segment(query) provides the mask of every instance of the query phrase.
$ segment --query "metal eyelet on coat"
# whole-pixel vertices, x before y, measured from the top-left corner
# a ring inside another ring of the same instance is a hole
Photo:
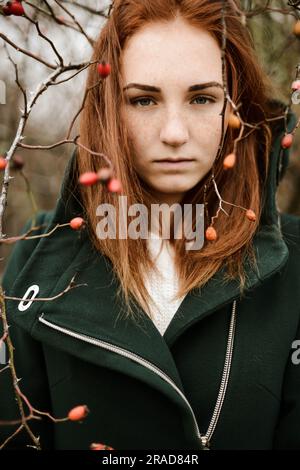
[[[20,311],[24,311],[28,309],[31,305],[32,303],[32,299],[34,299],[36,297],[39,292],[39,286],[37,285],[33,285],[29,287],[25,293],[22,299],[19,303],[18,306],[18,310]],[[32,294],[32,295],[29,294],[33,293]]]

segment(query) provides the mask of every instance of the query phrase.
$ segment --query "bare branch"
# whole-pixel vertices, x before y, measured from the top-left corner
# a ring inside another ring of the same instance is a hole
[[[73,285],[76,275],[79,273],[76,273],[72,278],[69,284],[64,291],[63,291],[56,295],[52,297],[40,298],[42,297],[30,299],[28,300],[33,301],[38,301],[42,302],[55,300],[56,299],[62,296],[69,291],[75,288],[84,286],[88,286],[89,285],[85,283]],[[7,296],[4,292],[3,297],[3,298],[9,300],[17,300],[21,301],[25,299],[22,298],[15,297],[11,296]]]
[[[19,51],[26,55],[43,64],[49,68],[54,69],[56,69],[57,66],[54,64],[52,64],[41,58],[37,55],[18,46],[10,39],[4,34],[0,32],[0,37],[14,48]]]
[[[45,35],[44,35],[40,29],[38,21],[35,20],[31,18],[26,14],[25,13],[24,17],[33,24],[34,24],[37,30],[39,36],[41,37],[49,43],[52,49],[59,61],[60,66],[63,67],[64,65],[63,59],[62,57],[57,50],[52,40],[51,40]]]
[[[56,4],[60,6],[60,8],[64,10],[72,19],[77,26],[78,26],[79,30],[86,38],[92,47],[94,47],[94,40],[90,38],[82,27],[78,20],[76,18],[67,8],[63,6],[59,0],[54,0]]]

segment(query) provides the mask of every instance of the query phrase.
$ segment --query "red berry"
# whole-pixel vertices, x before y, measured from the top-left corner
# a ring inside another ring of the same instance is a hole
[[[292,90],[295,91],[300,90],[300,80],[295,80],[292,84]]]
[[[292,146],[293,140],[293,134],[286,134],[283,138],[281,142],[281,146],[285,149],[290,148]]]
[[[223,168],[226,170],[234,167],[236,160],[236,155],[234,153],[230,153],[232,154],[227,155],[224,160],[223,163]]]
[[[7,164],[7,163],[6,159],[1,156],[0,157],[0,170],[4,170]]]
[[[109,64],[104,61],[101,62],[101,63],[97,65],[97,69],[99,74],[101,77],[101,78],[105,78],[110,74],[111,70],[111,68],[110,64]]]
[[[295,24],[294,23],[293,32],[297,37],[300,37],[300,20],[297,20]]]
[[[119,180],[115,178],[111,178],[107,185],[108,190],[113,193],[121,193],[122,189],[121,184]]]
[[[69,420],[74,421],[78,421],[86,417],[89,412],[89,410],[87,406],[85,405],[80,405],[75,407],[69,411],[68,416]]]
[[[116,450],[111,447],[101,443],[93,443],[90,445],[90,449],[93,450],[99,451],[100,450]]]
[[[62,24],[66,24],[65,18],[62,16],[57,16],[56,19],[57,23]]]
[[[70,225],[72,229],[77,230],[82,228],[85,222],[83,218],[79,217],[75,217],[70,221]]]
[[[238,129],[241,127],[241,122],[239,118],[239,117],[232,113],[230,113],[228,121],[228,125],[233,128]]]
[[[249,208],[246,212],[246,217],[251,221],[256,221],[256,216],[255,212],[250,209]]]
[[[6,15],[10,15],[21,16],[25,14],[25,12],[22,4],[21,1],[14,1],[12,2],[8,2],[6,6],[6,7],[3,8],[3,12],[5,8],[5,13]]]
[[[8,5],[7,5],[3,7],[2,10],[3,14],[6,16],[12,15],[11,14],[10,6]]]
[[[100,182],[103,183],[107,182],[112,176],[112,172],[110,168],[102,168],[97,172],[98,176]]]
[[[11,168],[14,169],[18,170],[23,168],[24,164],[24,160],[22,156],[17,154],[15,155],[14,155],[11,161]]]
[[[217,233],[215,229],[211,226],[206,229],[206,239],[210,241],[215,241],[217,238]]]
[[[85,186],[89,186],[93,185],[99,181],[99,178],[97,173],[93,172],[87,172],[80,175],[79,179],[79,183],[85,185]]]

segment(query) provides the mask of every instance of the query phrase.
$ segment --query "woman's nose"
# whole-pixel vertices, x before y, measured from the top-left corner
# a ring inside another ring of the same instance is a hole
[[[169,145],[176,146],[182,145],[188,141],[189,135],[187,125],[180,113],[176,114],[166,118],[163,124],[160,135],[161,141]]]

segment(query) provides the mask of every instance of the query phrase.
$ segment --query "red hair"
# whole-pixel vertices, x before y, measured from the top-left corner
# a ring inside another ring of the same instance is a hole
[[[221,212],[214,225],[218,233],[218,238],[214,243],[206,242],[201,250],[185,251],[185,239],[171,239],[176,255],[176,266],[180,279],[179,298],[193,288],[200,288],[224,265],[227,269],[226,279],[239,278],[242,293],[245,283],[244,261],[248,257],[255,267],[255,257],[252,241],[259,224],[262,211],[262,195],[267,173],[272,133],[266,118],[281,114],[281,110],[271,110],[270,103],[273,91],[272,84],[258,63],[250,33],[243,23],[238,2],[226,2],[226,23],[227,27],[226,56],[228,90],[234,103],[242,103],[239,112],[243,120],[253,125],[263,122],[259,127],[238,143],[236,166],[229,172],[224,172],[222,164],[224,157],[233,151],[233,140],[237,137],[236,130],[228,128],[220,158],[215,163],[215,179],[223,199],[245,208],[251,208],[257,215],[257,222],[250,222],[239,209],[226,206],[229,217]],[[142,185],[130,162],[130,156],[133,149],[125,125],[120,116],[120,108],[124,102],[120,74],[120,59],[126,42],[147,23],[173,21],[178,14],[191,25],[207,30],[217,41],[221,49],[222,39],[222,0],[116,0],[110,14],[95,44],[92,60],[107,61],[111,66],[111,75],[89,93],[84,110],[81,115],[80,132],[80,142],[92,151],[105,153],[111,159],[128,201],[128,206],[135,203],[145,203],[148,208],[153,201]],[[148,306],[149,297],[143,282],[143,272],[154,266],[148,254],[146,240],[99,239],[96,234],[96,226],[99,221],[96,215],[96,207],[103,202],[115,205],[118,211],[117,196],[108,192],[105,187],[96,185],[80,189],[89,226],[90,236],[96,249],[110,260],[112,268],[120,282],[119,294],[124,295],[126,314],[133,314],[131,302],[139,304],[151,318]],[[78,174],[88,171],[96,171],[105,164],[103,158],[92,155],[80,147],[77,162]],[[203,203],[204,184],[208,182],[209,174],[186,194],[182,203]],[[211,184],[207,193],[208,210],[210,217],[216,214],[219,201]],[[96,64],[90,66],[86,86],[91,88],[99,79]],[[205,220],[206,228],[210,221]]]

